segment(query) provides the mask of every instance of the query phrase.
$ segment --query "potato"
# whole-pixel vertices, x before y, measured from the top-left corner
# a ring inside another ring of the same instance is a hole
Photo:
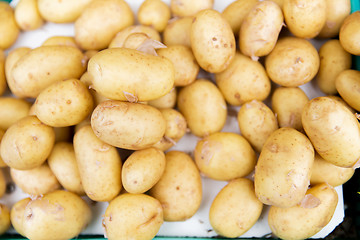
[[[311,43],[307,40],[293,37],[285,37],[278,41],[274,49],[267,57],[265,61],[265,68],[271,80],[280,85],[287,87],[296,87],[305,84],[314,78],[318,71],[320,62],[319,56],[317,51]]]
[[[138,10],[137,16],[140,24],[147,26],[151,26],[156,30],[159,32],[163,32],[167,24],[167,23],[171,16],[170,8],[167,4],[160,0],[145,0],[140,6]]]
[[[26,31],[33,30],[37,29],[42,26],[44,22],[39,12],[38,7],[38,1],[36,0],[20,0],[17,5],[16,4],[14,15],[15,13],[15,18],[16,22],[20,29]]]
[[[240,28],[241,25],[244,19],[249,12],[259,1],[257,0],[236,0],[238,1],[234,1],[231,3],[223,10],[222,15],[228,22],[230,25],[235,35],[238,35]]]
[[[263,103],[259,101],[253,100],[253,101],[245,103],[240,109],[238,113],[237,119],[239,127],[241,133],[244,138],[248,140],[252,147],[258,152],[260,152],[266,140],[270,135],[273,132],[278,129],[278,125],[277,120],[274,114],[269,107],[268,107]]]
[[[48,239],[50,235],[53,240],[63,240],[76,237],[87,225],[90,221],[91,217],[91,211],[89,207],[83,199],[73,193],[61,190],[58,190],[36,199],[30,201],[25,208],[22,222],[24,234],[27,238],[37,240]]]
[[[268,218],[268,222],[271,229],[274,234],[282,239],[306,239],[312,236],[318,232],[329,223],[336,209],[338,198],[336,191],[329,185],[324,183],[315,186],[307,191],[305,199],[300,204],[290,208],[282,208],[274,206],[270,207]]]
[[[22,223],[25,210],[26,207],[31,200],[31,198],[27,198],[20,200],[14,204],[12,208],[11,207],[10,216],[11,224],[16,231],[18,233],[23,236],[25,236],[23,230],[23,225]]]
[[[52,151],[48,159],[48,163],[51,170],[58,180],[63,187],[67,190],[75,193],[79,195],[86,195],[83,187],[81,181],[79,170],[76,159],[75,154],[74,148],[72,143],[62,142],[57,142],[54,146]]]
[[[271,1],[276,3],[282,8],[283,8],[284,2],[286,0],[271,0]]]
[[[323,183],[327,183],[332,186],[335,187],[343,184],[347,182],[353,175],[355,171],[354,169],[350,168],[345,168],[339,167],[328,162],[323,159],[320,155],[316,154],[313,167],[310,181],[311,185],[314,185]]]
[[[271,87],[271,83],[269,79],[263,66],[257,61],[253,61],[248,57],[240,53],[236,53],[234,59],[227,69],[222,72],[215,75],[216,83],[223,95],[226,100],[229,104],[237,106],[249,101],[253,100],[257,100],[262,101],[266,99],[270,93]]]
[[[348,69],[350,70],[345,70],[340,73],[336,78],[335,83],[336,89],[344,100],[353,108],[358,111],[360,111],[360,104],[358,100],[359,100],[360,96],[360,72],[356,70],[354,70]]]
[[[0,97],[5,92],[7,85],[6,81],[5,68],[5,53],[0,48]]]
[[[317,97],[308,102],[305,106],[302,113],[302,123],[305,131],[319,155],[327,161],[339,167],[353,167],[359,159],[360,155],[360,131],[359,124],[355,116],[342,104],[328,97]]]
[[[2,170],[0,168],[0,198],[5,194],[6,190],[6,180]]]
[[[169,47],[157,50],[158,55],[169,59],[173,63],[175,71],[175,75],[174,86],[184,86],[188,85],[193,82],[196,78],[199,72],[199,67],[193,54],[190,48],[182,45],[171,45]]]
[[[207,9],[212,9],[214,2],[214,0],[199,0],[195,1],[187,0],[171,0],[170,5],[171,12],[172,12],[174,16],[182,17],[193,16],[202,10]]]
[[[243,178],[239,178],[230,181],[217,195],[213,201],[210,208],[209,217],[210,223],[214,230],[220,235],[231,238],[239,237],[251,228],[259,218],[262,211],[263,205],[257,198],[255,195],[253,182],[251,180]]]
[[[157,99],[156,99],[149,101],[148,102],[149,105],[155,107],[159,109],[170,108],[174,108],[176,104],[177,95],[177,91],[175,87],[173,87],[167,94]]]
[[[5,133],[2,139],[0,148],[3,161],[12,168],[20,170],[29,170],[42,165],[50,154],[55,140],[55,134],[52,128],[42,123],[39,119],[34,116],[27,116],[14,123]]]
[[[236,51],[236,46],[235,39],[230,26],[226,20],[222,17],[220,13],[214,10],[203,10],[196,15],[192,23],[190,36],[193,53],[199,65],[205,70],[212,73],[219,73],[226,69],[232,61]]]
[[[220,132],[218,133],[214,133],[197,142],[197,144],[194,153],[195,162],[201,173],[210,178],[222,181],[228,181],[236,178],[248,176],[254,169],[257,158],[254,151],[251,146],[245,138],[237,134],[228,132]]]
[[[322,46],[319,51],[320,61],[320,65],[318,74],[316,78],[317,79],[317,83],[319,87],[324,93],[329,94],[336,94],[337,92],[335,85],[335,80],[340,73],[345,70],[351,68],[352,61],[351,58],[351,54],[345,51],[341,45],[339,40],[333,39],[335,40],[330,40],[325,43]]]
[[[336,37],[339,33],[340,28],[345,18],[350,14],[351,8],[351,0],[337,1],[339,0],[326,0],[326,22],[322,29],[318,35],[318,37],[325,38],[331,38]]]
[[[54,83],[42,91],[37,98],[34,105],[35,109],[34,110],[37,117],[44,123],[50,126],[57,127],[63,127],[75,125],[84,120],[91,112],[93,108],[93,99],[86,86],[86,85],[79,80],[75,79],[67,79],[69,80],[59,81]]]
[[[107,144],[96,137],[90,125],[83,127],[74,134],[74,148],[82,185],[88,197],[95,201],[109,201],[115,198],[119,194],[122,187],[121,182],[121,171],[122,163],[119,155],[115,147]]]
[[[77,43],[82,49],[89,50],[100,50],[107,47],[118,32],[125,28],[134,24],[134,17],[130,7],[124,0],[94,0],[89,4],[87,5],[75,23],[75,39]]]
[[[16,122],[22,118],[28,115],[31,105],[30,103],[25,100],[9,97],[1,97],[0,100],[0,116],[2,116],[0,119],[0,129],[5,130],[7,129]]]
[[[12,83],[7,82],[13,94],[19,97],[37,97],[41,91],[49,86],[53,83],[59,81],[72,78],[80,78],[86,67],[84,64],[84,56],[78,48],[63,46],[42,46],[32,50],[17,61],[13,67],[10,74],[12,74]]]
[[[290,127],[294,128],[299,131],[301,131],[303,127],[302,126],[301,117],[302,111],[305,105],[309,100],[309,99],[306,95],[303,90],[297,87],[290,88],[280,87],[275,90],[272,96],[272,111],[276,114],[279,127]]]
[[[178,151],[171,151],[165,154],[166,160],[166,164],[165,171],[158,183],[149,191],[149,194],[159,200],[164,210],[164,221],[183,221],[193,216],[199,208],[202,197],[202,188],[200,174],[195,164],[189,155]]]
[[[22,191],[30,195],[36,196],[45,194],[51,192],[60,188],[60,185],[56,177],[53,173],[46,162],[40,166],[29,170],[17,170],[11,167],[10,171],[11,177],[17,186],[22,189]]]
[[[150,39],[147,34],[143,33],[131,33],[126,39],[123,46],[125,48],[133,49],[141,51],[141,50],[137,49],[140,47],[144,44],[146,44],[147,41],[150,40]],[[154,46],[149,46],[149,48],[152,47]],[[143,50],[142,52],[144,52]]]
[[[358,39],[359,39],[360,26],[359,21],[360,17],[360,13],[359,11],[355,11],[350,15],[346,17],[341,26],[339,33],[339,39],[342,46],[346,51],[354,55],[360,55],[360,45],[357,40]]]
[[[165,95],[173,88],[174,80],[174,66],[169,60],[163,57],[148,55],[133,49],[117,48],[103,50],[91,58],[88,65],[88,71],[93,80],[92,87],[102,95],[110,99],[126,101],[129,100],[134,102],[139,101],[147,101],[156,99]]]
[[[1,157],[0,155],[0,168],[8,167],[7,166],[6,164]],[[1,141],[5,132],[4,130],[0,129],[0,144],[1,146]]]
[[[103,223],[106,235],[109,240],[125,239],[142,240],[150,240],[154,238],[163,222],[163,210],[158,200],[144,194],[135,194],[125,193],[111,201],[105,212]]]
[[[318,35],[324,26],[326,22],[327,18],[327,7],[326,0],[284,0],[283,10],[286,24],[288,28],[296,37],[305,38],[313,38]]]
[[[265,1],[257,4],[251,9],[244,19],[242,23],[240,28],[239,39],[239,47],[242,53],[250,57],[254,60],[258,60],[259,57],[268,55],[274,48],[283,25],[284,17],[281,8],[275,3],[271,1]]]
[[[6,205],[2,204],[0,204],[0,235],[4,234],[10,227],[11,226],[10,217],[10,211]]]
[[[50,37],[43,42],[42,46],[69,46],[78,48],[78,47],[74,38],[75,37],[65,36],[54,36]]]
[[[224,99],[217,87],[208,80],[200,79],[181,89],[178,95],[178,107],[180,111],[184,116],[189,127],[192,133],[197,136],[202,137],[221,130],[225,124],[227,116],[227,107]]]
[[[328,96],[327,97],[332,99],[338,102],[344,106],[354,114],[357,112],[343,100],[344,99],[338,96],[330,95]]]
[[[185,17],[183,18],[178,18],[180,19],[175,18],[171,20],[170,20],[163,33],[163,40],[164,44],[168,46],[173,45],[183,45],[189,47],[191,47],[191,42],[190,38],[192,21],[193,21],[193,17]]]
[[[17,25],[15,20],[14,11],[10,5],[6,2],[0,2],[0,49],[6,49],[12,46],[15,42],[18,36],[20,31],[18,25]]]
[[[293,207],[303,199],[310,183],[311,170],[314,162],[314,149],[309,139],[303,134],[292,128],[280,128],[271,134],[266,141],[260,154],[255,170],[254,182],[255,186],[255,192],[260,201],[265,204],[285,208]]]
[[[18,47],[20,48],[16,48],[10,51],[9,52],[5,62],[5,74],[7,83],[9,86],[10,88],[10,85],[14,85],[14,81],[11,73],[12,69],[20,58],[27,54],[32,49],[25,47]]]

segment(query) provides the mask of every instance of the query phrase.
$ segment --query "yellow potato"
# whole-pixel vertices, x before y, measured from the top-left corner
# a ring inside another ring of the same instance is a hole
[[[268,222],[271,229],[274,234],[282,239],[306,239],[314,235],[327,225],[331,219],[337,206],[338,198],[336,191],[329,185],[324,183],[315,186],[307,191],[305,199],[300,204],[290,208],[283,208],[272,206],[270,209],[268,217]]]
[[[322,46],[319,51],[320,61],[320,65],[318,74],[316,79],[319,87],[324,93],[329,94],[336,94],[337,92],[335,85],[335,80],[340,73],[345,70],[351,68],[352,61],[351,58],[351,54],[345,51],[341,45],[339,40],[333,39],[335,40],[330,40],[325,43]]]
[[[0,168],[8,167],[7,166],[7,165],[3,160],[0,155]],[[5,132],[4,130],[0,129],[0,144],[1,146],[1,141]]]
[[[281,8],[275,3],[271,1],[264,1],[255,5],[249,12],[245,17],[241,25],[239,35],[239,47],[242,53],[250,57],[254,60],[258,60],[259,57],[268,55],[274,48],[283,25],[284,17]]]
[[[151,26],[156,30],[159,32],[163,32],[167,24],[167,23],[171,16],[170,8],[167,4],[160,0],[145,0],[140,6],[138,10],[137,17],[139,21],[140,24],[147,26]]]
[[[360,155],[360,131],[359,124],[355,116],[342,104],[328,97],[319,97],[313,99],[306,104],[303,110],[302,117],[302,123],[305,131],[319,155],[327,161],[340,167],[353,167],[359,159]]]
[[[10,227],[11,226],[10,217],[10,211],[6,205],[2,204],[0,204],[0,235],[4,234]]]
[[[72,78],[79,78],[85,70],[86,66],[84,61],[84,57],[81,51],[74,47],[60,46],[42,46],[32,50],[18,60],[11,70],[10,74],[12,75],[12,84],[8,83],[13,94],[19,97],[37,97],[41,91],[55,82]]]
[[[87,5],[75,23],[75,39],[77,43],[82,49],[89,50],[100,50],[107,47],[118,32],[127,27],[133,25],[134,21],[134,16],[128,4],[123,0],[94,0],[89,4]]]
[[[6,180],[2,169],[0,169],[0,198],[5,194],[6,190]]]
[[[103,142],[96,137],[90,125],[83,127],[74,134],[74,148],[82,185],[88,197],[95,201],[109,201],[115,198],[119,194],[122,187],[121,182],[121,170],[122,162],[116,148]]]
[[[37,98],[34,105],[35,109],[34,110],[37,117],[44,123],[50,126],[57,127],[63,127],[75,125],[84,120],[91,112],[93,108],[93,99],[85,84],[76,79],[67,79],[69,80],[59,81],[54,83],[42,91]]]
[[[336,89],[339,93],[343,100],[353,108],[358,111],[360,111],[360,101],[359,103],[360,95],[360,72],[356,70],[352,70],[348,69],[350,70],[345,70],[343,71],[337,76],[335,81]]]
[[[314,149],[309,139],[303,134],[292,128],[280,128],[271,134],[266,141],[261,152],[256,166],[254,180],[256,197],[265,204],[285,208],[293,207],[303,199],[310,183],[311,170],[314,162]]]
[[[103,223],[106,235],[109,240],[127,239],[138,240],[152,240],[159,230],[163,222],[163,210],[161,204],[156,199],[144,194],[135,194],[125,193],[111,201],[105,212]]]
[[[9,52],[5,62],[5,71],[6,79],[8,86],[13,85],[14,80],[13,80],[11,72],[13,67],[14,67],[18,60],[29,52],[30,52],[31,49],[26,47],[20,47],[14,49]]]
[[[197,143],[194,153],[195,162],[201,173],[210,178],[222,181],[228,181],[236,178],[248,176],[254,169],[257,158],[254,151],[251,146],[245,138],[237,134],[228,132],[218,132],[210,135],[204,138]]]
[[[3,52],[0,48],[0,97],[5,91],[7,86],[6,79],[5,70],[5,66],[6,62],[5,61],[6,59],[4,51]]]
[[[20,0],[17,5],[16,4],[14,15],[15,13],[15,18],[16,22],[20,29],[25,31],[34,30],[42,26],[44,22],[39,12],[38,7],[38,1],[36,0]]]
[[[146,43],[146,41],[150,40],[150,39],[147,34],[143,33],[131,33],[126,39],[123,46],[125,48],[133,49],[138,50],[139,47]]]
[[[198,0],[194,1],[190,0],[171,0],[170,5],[170,7],[171,11],[174,16],[182,17],[193,16],[199,12],[200,11],[206,9],[212,9],[214,2],[214,0]]]
[[[52,151],[48,159],[48,163],[50,168],[62,186],[67,190],[75,193],[79,195],[85,195],[84,189],[82,185],[79,171],[75,155],[74,148],[72,143],[62,142],[57,142],[54,146]]]
[[[156,99],[165,95],[173,88],[174,80],[174,66],[167,58],[149,55],[133,49],[117,48],[112,48],[100,52],[91,58],[88,65],[88,72],[91,76],[92,80],[92,87],[102,95],[110,99],[126,101],[128,100],[133,102],[140,101],[147,101]]]
[[[302,111],[305,105],[309,100],[309,99],[306,95],[303,90],[297,87],[290,88],[280,87],[275,90],[272,96],[272,108],[273,112],[277,115],[277,120],[280,127],[290,127],[294,128],[299,131],[301,131],[303,127],[302,126],[301,117]]]
[[[173,87],[167,94],[157,99],[149,101],[148,102],[149,105],[155,107],[159,109],[170,108],[174,108],[176,104],[177,95],[177,91],[175,87]]]
[[[164,44],[168,46],[173,45],[183,45],[189,47],[191,47],[191,42],[190,38],[192,21],[193,21],[193,17],[184,17],[179,19],[175,18],[171,20],[170,20],[163,33],[163,40]]]
[[[23,236],[25,236],[23,230],[23,225],[22,223],[25,210],[26,207],[31,200],[31,198],[26,198],[21,200],[20,200],[13,205],[10,212],[10,216],[11,224],[16,231],[18,233]]]
[[[310,42],[304,39],[292,37],[285,37],[278,41],[274,49],[267,57],[265,61],[265,68],[271,80],[280,85],[287,87],[294,87],[302,85],[308,82],[314,78],[318,71],[320,62],[318,52]]]
[[[11,177],[17,186],[22,189],[22,191],[30,195],[36,196],[45,194],[51,192],[60,188],[61,187],[56,177],[49,167],[47,163],[45,163],[38,167],[28,170],[17,170],[11,167],[10,171]]]
[[[12,46],[15,42],[16,41],[19,34],[20,30],[16,22],[14,14],[14,11],[10,5],[6,2],[0,2],[0,49],[6,49]]]
[[[50,37],[43,42],[42,46],[67,46],[74,47],[78,48],[78,47],[75,41],[74,37],[66,36],[53,36],[51,37]]]
[[[220,13],[214,10],[203,10],[196,15],[191,26],[191,35],[190,33],[192,51],[199,65],[205,70],[212,73],[218,73],[226,69],[232,61],[236,51],[236,45],[234,36],[230,26],[226,20],[222,17]]]
[[[23,99],[19,99],[10,97],[1,97],[0,100],[0,116],[2,116],[0,119],[0,129],[5,130],[7,129],[13,124],[22,118],[28,115],[31,105],[30,103]]]
[[[270,135],[273,132],[278,129],[278,125],[277,120],[274,114],[269,107],[268,107],[263,103],[259,101],[253,100],[253,101],[245,103],[240,109],[238,113],[237,119],[241,135],[245,137],[256,151],[260,152],[266,140]]]
[[[234,59],[227,69],[222,72],[215,75],[216,83],[223,95],[226,100],[229,104],[237,106],[249,101],[255,100],[262,101],[266,99],[270,93],[271,87],[271,83],[269,79],[263,66],[257,61],[253,61],[248,57],[240,53],[236,53]]]
[[[327,17],[327,7],[326,0],[284,0],[283,10],[286,24],[288,28],[296,37],[305,38],[313,38],[318,35],[324,26],[326,22]]]
[[[346,51],[354,55],[360,55],[360,45],[357,40],[358,39],[360,38],[360,26],[359,22],[360,16],[360,11],[355,11],[355,12],[345,18],[339,32],[339,39],[342,46]]]
[[[344,106],[354,114],[357,112],[343,100],[344,99],[338,96],[330,95],[328,96],[327,97],[332,99],[340,103]]]
[[[12,168],[20,170],[29,170],[42,165],[50,154],[55,140],[55,134],[52,128],[42,123],[39,119],[34,116],[27,116],[14,123],[5,133],[1,142],[1,157],[6,164]]]
[[[180,111],[184,116],[189,127],[192,133],[197,136],[202,137],[221,130],[225,124],[227,116],[227,107],[224,99],[220,91],[210,80],[200,79],[181,89],[178,95],[178,107]]]
[[[318,37],[325,38],[331,38],[336,37],[339,33],[340,28],[345,18],[350,14],[351,8],[351,0],[345,0],[341,1],[335,0],[326,0],[326,22],[319,34]]]
[[[226,237],[233,238],[241,236],[253,226],[259,218],[263,208],[263,204],[259,201],[255,195],[253,182],[251,180],[243,178],[239,178],[231,181],[223,188],[221,190],[214,199],[210,208],[209,216],[210,224],[218,234]]]
[[[286,0],[270,0],[276,3],[282,8],[283,8],[284,2]]]

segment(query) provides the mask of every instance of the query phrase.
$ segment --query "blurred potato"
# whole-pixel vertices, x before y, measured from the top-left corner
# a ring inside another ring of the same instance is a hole
[[[0,119],[0,128],[6,131],[9,127],[22,118],[28,115],[30,110],[31,104],[25,100],[24,99],[20,99],[9,97],[1,97],[0,100],[0,115],[2,116]]]
[[[199,12],[199,11],[207,9],[212,9],[214,2],[214,0],[199,0],[195,1],[187,0],[171,0],[170,5],[170,7],[171,11],[174,16],[182,17],[193,16]]]
[[[43,42],[42,46],[69,46],[78,48],[78,47],[76,43],[74,38],[69,36],[54,36],[50,37]]]
[[[161,32],[165,29],[166,25],[171,16],[170,8],[167,4],[160,0],[145,0],[140,6],[138,10],[137,17],[139,21],[140,24],[153,27],[156,31]]]
[[[149,101],[148,102],[149,105],[157,108],[160,109],[170,108],[174,108],[176,104],[177,94],[177,90],[174,86],[167,94],[157,99]]]
[[[170,20],[163,33],[163,40],[164,44],[168,46],[173,45],[183,45],[189,47],[191,47],[191,42],[190,38],[191,32],[191,26],[193,21],[193,17],[184,17],[182,18],[174,18]]]
[[[18,4],[16,5],[15,10],[15,19],[17,24],[20,28],[22,30],[26,31],[33,30],[37,29],[42,26],[44,22],[41,15],[40,14],[38,8],[38,0],[20,0]]]
[[[360,71],[349,69],[341,72],[336,78],[335,83],[336,89],[339,93],[343,100],[350,106],[357,111],[360,111],[360,101],[359,103],[360,95]]]
[[[356,11],[350,15],[346,17],[342,25],[341,26],[339,33],[339,39],[342,46],[346,51],[354,55],[360,55],[360,45],[358,41],[356,40],[360,38],[360,26],[359,22],[360,16],[360,11]]]
[[[14,11],[10,5],[6,2],[1,1],[0,4],[0,49],[4,50],[9,48],[14,44],[17,39],[20,32],[20,30],[16,22],[15,18]]]

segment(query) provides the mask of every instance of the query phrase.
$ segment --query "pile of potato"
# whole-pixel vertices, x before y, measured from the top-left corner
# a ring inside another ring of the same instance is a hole
[[[305,239],[319,232],[330,220],[336,208],[338,197],[334,188],[350,179],[360,161],[360,126],[355,113],[360,110],[360,72],[351,69],[351,54],[360,56],[360,12],[350,13],[350,0],[236,0],[221,13],[212,9],[214,0],[172,0],[169,6],[160,0],[145,0],[139,8],[136,18],[125,0],[20,0],[14,10],[6,2],[0,2],[0,49],[0,93],[7,95],[0,98],[1,168],[9,167],[12,180],[30,197],[17,202],[10,210],[2,203],[0,214],[0,232],[5,233],[11,224],[19,234],[31,239],[68,239],[78,236],[91,220],[91,208],[80,196],[86,196],[94,201],[109,202],[101,224],[108,239],[153,239],[164,221],[183,221],[193,216],[200,207],[203,192],[200,174],[212,179],[229,182],[217,195],[210,208],[209,220],[214,230],[220,235],[231,238],[241,236],[257,222],[264,204],[271,205],[268,219],[269,225],[275,235],[283,239]],[[42,46],[32,49],[24,47],[13,49],[5,54],[21,33],[39,28],[45,21],[75,24],[75,37],[56,36],[47,39]],[[170,150],[185,134],[193,134],[199,138],[192,154]],[[237,116],[240,132],[221,132],[227,120],[229,105],[240,106]],[[300,86],[315,78],[314,85],[329,96],[309,99]],[[318,51],[308,39],[316,37],[329,39]],[[6,186],[5,178],[0,170],[0,195],[4,194]],[[263,103],[267,99],[271,100],[271,107]],[[128,152],[127,160],[121,153]]]

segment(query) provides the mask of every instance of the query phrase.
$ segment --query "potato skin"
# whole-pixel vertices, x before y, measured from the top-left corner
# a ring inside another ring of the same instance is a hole
[[[0,235],[4,234],[10,227],[11,225],[10,216],[10,212],[9,208],[5,205],[4,204],[0,204]]]
[[[294,206],[300,202],[304,197],[310,183],[311,170],[314,160],[314,149],[309,139],[303,134],[292,128],[280,128],[271,134],[266,141],[260,154],[255,170],[255,175],[254,179],[256,195],[264,204],[287,208]]]
[[[0,115],[2,116],[0,119],[0,129],[6,130],[7,129],[16,122],[22,118],[28,115],[31,105],[30,103],[23,99],[19,99],[11,97],[1,97],[0,100]]]
[[[0,168],[8,167],[1,157],[0,155]],[[0,129],[0,144],[1,146],[1,141],[5,132],[4,130]]]
[[[171,20],[166,27],[163,33],[163,40],[164,44],[168,46],[173,45],[183,45],[189,47],[191,47],[191,41],[190,37],[191,33],[191,27],[193,19],[193,17],[189,16],[191,17],[185,17],[177,19]]]
[[[10,216],[11,224],[16,231],[18,233],[23,236],[25,236],[23,230],[23,226],[22,221],[23,223],[23,218],[25,210],[26,207],[31,200],[31,198],[27,198],[20,200],[14,204],[12,208],[11,207]]]
[[[359,100],[360,96],[360,72],[356,70],[352,70],[348,69],[350,70],[345,70],[340,73],[336,78],[335,83],[336,89],[339,93],[343,100],[353,108],[358,111],[360,111],[360,104],[358,100]]]
[[[7,85],[6,81],[5,68],[5,61],[6,57],[4,51],[0,49],[0,97],[5,92]]]
[[[51,37],[50,37],[43,42],[42,46],[69,46],[79,48],[76,43],[74,37],[66,36],[53,36]]]
[[[10,89],[12,88],[11,85],[14,85],[14,81],[11,73],[12,69],[20,58],[27,54],[31,49],[27,47],[18,47],[20,48],[16,48],[10,51],[9,52],[5,62],[5,73],[7,84],[8,84]]]
[[[6,2],[0,2],[0,32],[2,33],[0,37],[0,49],[6,49],[12,46],[15,42],[19,34],[20,30],[16,23],[15,17],[14,15],[14,11],[10,5]]]
[[[34,30],[42,26],[44,22],[39,12],[38,7],[38,1],[36,0],[22,0],[16,5],[14,15],[15,13],[15,19],[17,24],[22,30],[26,31],[30,30]]]
[[[308,102],[303,109],[302,118],[302,123],[305,131],[319,155],[329,162],[340,167],[352,167],[358,160],[360,156],[360,131],[359,124],[355,116],[342,104],[328,97],[317,97]]]
[[[339,33],[339,39],[341,44],[346,51],[354,55],[360,55],[360,45],[357,41],[360,37],[360,26],[359,22],[360,16],[360,11],[356,11],[350,15],[346,17],[342,25],[341,26]]]
[[[137,15],[138,19],[140,23],[146,26],[152,26],[156,30],[159,32],[163,32],[167,24],[167,23],[171,16],[170,8],[167,4],[160,0],[145,0],[141,5],[139,8]]]
[[[211,225],[217,233],[223,236],[231,238],[238,237],[240,236],[250,229],[256,222],[260,216],[264,205],[259,201],[255,195],[253,182],[251,180],[243,178],[238,178],[233,180],[232,180],[222,189],[220,191],[214,199],[210,208],[209,217]]]
[[[152,106],[159,109],[174,108],[176,104],[177,96],[177,90],[174,86],[167,94],[159,98],[149,101],[148,100],[148,105]]]
[[[182,17],[193,16],[199,12],[200,11],[206,9],[212,9],[214,2],[214,0],[199,0],[195,1],[187,0],[171,0],[170,4],[170,8],[173,15],[178,17]]]
[[[195,57],[199,65],[205,70],[212,73],[217,73],[226,69],[231,62],[236,52],[236,45],[234,36],[230,26],[226,20],[221,15],[221,14],[214,10],[203,10],[198,13],[193,20],[190,37],[191,41],[191,46]]]
[[[0,169],[0,197],[1,197],[5,194],[6,190],[6,180],[2,169]]]

